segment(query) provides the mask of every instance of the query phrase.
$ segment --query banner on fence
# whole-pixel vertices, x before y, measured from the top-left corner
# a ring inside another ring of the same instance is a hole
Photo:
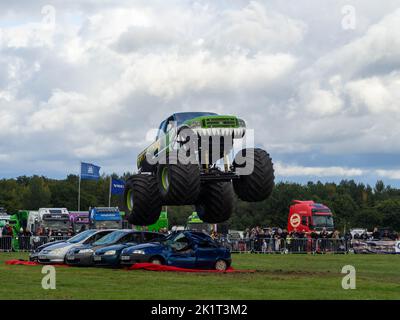
[[[396,253],[400,253],[400,241],[396,241],[395,249]]]
[[[385,254],[400,253],[400,250],[399,245],[400,241],[390,241],[368,240],[352,240],[351,244],[353,249],[355,253],[380,253]]]

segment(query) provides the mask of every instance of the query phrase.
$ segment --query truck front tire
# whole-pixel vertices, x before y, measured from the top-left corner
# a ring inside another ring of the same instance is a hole
[[[241,200],[249,202],[255,202],[267,199],[272,193],[274,185],[274,172],[272,160],[269,155],[265,150],[256,148],[252,149],[243,149],[236,155],[233,164],[235,168],[243,168],[247,167],[252,168],[251,173],[240,175],[239,179],[233,181],[233,186],[236,194]]]
[[[124,202],[125,210],[129,213],[128,220],[132,225],[144,226],[154,224],[159,218],[162,206],[161,198],[158,191],[158,187],[156,179],[154,176],[145,174],[137,174],[132,176],[127,180],[124,193]]]
[[[201,191],[198,203],[196,206],[196,210],[199,217],[203,222],[210,223],[220,223],[228,220],[232,214],[233,208],[233,191],[231,182],[211,182],[202,184]]]
[[[159,189],[163,204],[168,205],[188,205],[193,204],[196,202],[200,192],[200,170],[198,164],[185,164],[179,163],[175,157],[170,157],[167,164],[159,164],[157,171],[157,178]]]

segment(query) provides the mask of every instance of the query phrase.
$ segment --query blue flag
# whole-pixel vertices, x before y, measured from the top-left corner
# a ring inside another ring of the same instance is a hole
[[[81,179],[91,180],[95,180],[99,179],[100,175],[100,173],[99,172],[101,167],[88,163],[83,163],[82,161],[81,166]]]
[[[124,193],[125,183],[123,180],[113,179],[112,178],[111,187],[111,193],[115,195],[120,195]]]

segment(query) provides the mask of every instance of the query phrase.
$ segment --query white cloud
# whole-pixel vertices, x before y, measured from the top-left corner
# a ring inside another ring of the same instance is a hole
[[[205,110],[238,115],[247,120],[249,127],[255,129],[256,143],[271,151],[272,157],[291,156],[296,166],[280,164],[283,176],[299,176],[296,170],[307,175],[363,177],[358,170],[341,163],[336,167],[308,167],[301,164],[300,155],[329,155],[344,156],[359,154],[400,154],[399,72],[400,66],[400,10],[394,10],[396,4],[392,1],[386,6],[356,1],[358,26],[354,32],[341,30],[341,4],[327,4],[323,9],[317,1],[308,1],[296,9],[280,1],[242,1],[238,2],[192,1],[109,1],[101,3],[88,1],[54,1],[56,20],[54,28],[43,28],[41,7],[26,1],[0,6],[0,79],[0,151],[2,162],[14,163],[15,169],[0,164],[0,172],[26,170],[26,160],[30,162],[29,170],[46,171],[43,160],[49,169],[61,175],[81,158],[97,160],[110,168],[133,168],[135,155],[149,142],[148,130],[156,127],[163,118],[175,111]]]
[[[360,108],[365,107],[371,114],[378,114],[386,112],[392,113],[396,113],[400,112],[400,107],[399,103],[400,99],[400,73],[396,72],[386,76],[382,76],[380,77],[376,76],[353,81],[347,84],[347,89],[352,102],[352,105],[360,111]]]
[[[380,73],[382,67],[397,68],[400,64],[400,31],[399,26],[400,12],[400,8],[392,12],[388,12],[385,17],[377,23],[370,26],[363,35],[323,56],[317,62],[315,67],[322,73],[327,74],[337,72],[339,67],[343,77],[347,79],[354,77],[359,77],[368,72],[376,72]]]
[[[274,166],[277,176],[290,177],[304,176],[321,177],[358,177],[364,175],[364,170],[356,168],[335,167],[309,167],[294,165],[287,165],[280,162],[276,162]]]
[[[217,46],[224,46],[230,48],[240,47],[249,49],[266,51],[287,49],[294,46],[301,42],[307,30],[306,24],[299,20],[294,19],[274,11],[269,11],[261,2],[251,1],[249,4],[240,10],[234,9],[224,11],[220,17],[220,22],[212,30],[214,34],[211,37],[213,44]]]
[[[394,179],[400,180],[400,170],[394,170],[378,169],[380,170],[376,170],[376,174],[381,177],[383,178]]]
[[[343,108],[343,103],[342,99],[329,90],[325,90],[317,88],[308,91],[309,96],[305,98],[307,102],[305,106],[306,111],[312,114],[316,114],[320,116],[327,116],[336,114]]]
[[[287,54],[276,54],[272,55],[260,54],[250,57],[242,53],[234,53],[217,58],[208,51],[200,51],[193,54],[184,55],[174,52],[156,55],[138,55],[133,58],[131,64],[123,75],[121,80],[129,84],[128,90],[136,90],[167,99],[175,98],[184,94],[213,90],[218,91],[256,91],[268,86],[272,82],[287,74],[295,66],[295,58]]]

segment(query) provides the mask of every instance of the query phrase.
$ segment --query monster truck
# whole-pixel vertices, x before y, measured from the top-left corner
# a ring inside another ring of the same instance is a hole
[[[124,202],[125,210],[130,213],[128,218],[129,222],[135,225],[149,225],[154,223],[158,220],[162,205],[194,205],[201,220],[208,223],[219,223],[228,220],[233,210],[234,191],[241,200],[252,202],[261,201],[269,197],[273,189],[274,183],[274,171],[272,161],[268,153],[260,148],[244,148],[233,157],[233,148],[234,140],[243,139],[246,133],[246,126],[245,121],[234,116],[223,115],[207,112],[184,112],[173,114],[165,120],[161,122],[155,142],[138,155],[137,163],[138,173],[130,177],[126,182],[124,194]]]

